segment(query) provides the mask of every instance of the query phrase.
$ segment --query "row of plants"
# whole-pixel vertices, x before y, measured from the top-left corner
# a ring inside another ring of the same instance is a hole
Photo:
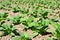
[[[12,37],[13,40],[20,40],[21,39],[21,40],[28,40],[35,37],[36,35],[41,34],[41,35],[45,34],[47,32],[46,30],[47,30],[49,24],[51,24],[55,28],[54,32],[51,32],[53,36],[54,39],[58,39],[59,40],[60,39],[60,36],[59,35],[60,35],[60,31],[59,31],[60,30],[60,27],[59,27],[60,25],[56,22],[54,20],[51,19],[47,19],[47,16],[49,12],[45,10],[41,10],[41,12],[40,12],[40,10],[39,11],[40,13],[39,13],[40,15],[38,17],[36,17],[36,14],[35,15],[32,12],[28,18],[28,19],[24,18],[29,15],[29,13],[25,13],[26,11],[23,11],[23,15],[20,16],[20,15],[15,15],[9,18],[8,18],[8,13],[5,12],[0,12],[0,31],[4,31],[4,35],[8,35],[9,33],[10,35],[14,36],[14,37]],[[24,30],[28,30],[28,29],[31,29],[35,33],[31,35],[31,36],[27,35],[27,33],[23,33],[19,31],[19,33],[18,33],[20,35],[21,38],[20,39],[16,39],[16,37],[15,37],[15,31],[17,30],[12,26],[12,24],[16,25],[21,23],[23,24]],[[8,20],[9,21],[9,24],[7,24],[4,22],[4,20]],[[34,20],[35,18],[40,18],[36,22]],[[42,13],[41,12],[42,12]]]
[[[28,1],[30,0],[7,0],[9,1],[5,0],[2,0],[0,3],[0,9],[6,9],[11,10],[15,8],[15,7],[19,7],[20,9],[21,5],[20,7],[21,4],[25,6],[27,3],[29,7],[30,6],[36,5],[35,6],[39,5],[41,7],[53,9],[57,9],[60,8],[60,3],[59,2],[60,0],[48,0],[50,1],[46,0],[34,0],[36,1],[32,0]]]
[[[57,21],[55,17],[54,17],[50,19],[47,17],[49,13],[51,17],[52,15],[53,17],[53,10],[60,8],[60,3],[59,2],[60,0],[35,0],[37,1],[31,0],[7,0],[9,1],[5,0],[2,0],[0,3],[0,9],[4,9],[5,11],[5,9],[9,11],[10,10],[11,12],[11,9],[13,13],[14,11],[14,15],[15,14],[19,12],[23,14],[21,15],[17,15],[19,14],[9,17],[8,19],[9,14],[8,16],[9,13],[5,12],[0,12],[0,31],[3,31],[4,33],[5,34],[1,36],[11,35],[12,36],[12,40],[30,40],[40,34],[40,35],[44,35],[44,34],[48,33],[52,34],[52,38],[51,36],[50,40],[60,40],[60,25],[58,23],[58,19]],[[30,29],[34,32],[33,33],[32,35],[27,34],[29,33],[24,33],[20,31],[18,32],[15,31],[17,30],[12,24],[16,25],[21,24],[22,24],[22,25],[25,31],[26,30]],[[49,24],[53,26],[55,30],[53,31],[47,31],[48,29]],[[7,20],[9,23],[8,24],[4,22],[6,21],[3,20]],[[60,16],[59,11],[58,13],[57,11],[58,15],[59,14],[58,16]],[[18,35],[19,37],[19,38],[15,36]],[[39,20],[34,20],[37,19]],[[26,17],[27,15],[27,19]],[[49,40],[48,38],[47,40]],[[16,33],[17,33],[17,34],[16,35]]]

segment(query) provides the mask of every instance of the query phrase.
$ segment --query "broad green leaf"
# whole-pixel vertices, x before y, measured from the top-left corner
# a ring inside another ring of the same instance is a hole
[[[0,27],[0,30],[4,30],[4,28],[2,27]]]
[[[31,27],[35,25],[35,23],[33,21],[32,23],[28,23],[28,26]]]
[[[34,18],[35,17],[31,16],[27,19],[27,22],[33,22]]]
[[[21,17],[20,22],[22,22],[26,21],[26,18],[22,18]]]
[[[45,26],[48,26],[50,22],[48,21],[50,20],[45,20]]]
[[[56,28],[56,29],[60,27],[60,25],[58,23],[51,21],[50,20],[51,25],[55,28]]]
[[[29,28],[30,27],[34,26],[35,27],[39,26],[38,22],[30,22],[32,23],[28,23]]]

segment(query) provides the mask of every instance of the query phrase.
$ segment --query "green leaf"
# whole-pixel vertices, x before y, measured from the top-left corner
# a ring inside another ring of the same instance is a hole
[[[21,17],[20,22],[22,22],[26,21],[26,18],[22,18]]]
[[[31,27],[35,25],[35,23],[33,21],[32,23],[28,23],[28,27]]]
[[[14,15],[16,16],[13,16],[9,18],[8,19],[10,23],[16,23],[16,24],[20,23],[20,16],[18,15]]]
[[[25,37],[28,38],[29,38],[29,37],[28,33],[24,33]]]
[[[32,38],[33,38],[39,34],[36,32],[35,32],[29,37]]]
[[[15,12],[15,13],[20,11],[20,8],[19,7],[15,7],[14,9],[13,7],[13,12]]]
[[[0,21],[5,20],[8,15],[8,13],[4,12],[0,12]]]
[[[20,40],[20,38],[16,37],[12,37],[12,40]]]
[[[29,39],[29,35],[27,33],[19,32],[20,36],[21,36],[21,40],[28,40]]]
[[[11,36],[15,36],[15,35],[12,31],[10,34]]]
[[[56,28],[56,29],[60,27],[60,25],[58,23],[51,21],[50,20],[51,25],[55,28]]]
[[[48,21],[50,20],[45,20],[45,26],[48,26],[50,22]]]
[[[4,28],[2,27],[0,27],[0,30],[4,30]]]
[[[4,12],[0,12],[0,18],[6,18],[8,15],[8,13]]]
[[[27,19],[27,22],[33,22],[34,18],[35,17],[31,16]]]
[[[2,25],[4,33],[6,34],[4,35],[10,34],[15,32],[12,31],[15,31],[15,28],[10,24],[3,23]]]
[[[30,22],[32,23],[28,23],[29,28],[30,27],[35,26],[35,27],[39,26],[38,22]]]
[[[47,38],[45,39],[47,40],[53,40],[53,39],[49,37]]]

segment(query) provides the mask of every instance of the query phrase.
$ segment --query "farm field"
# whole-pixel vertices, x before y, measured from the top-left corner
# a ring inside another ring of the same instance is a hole
[[[0,0],[0,40],[60,40],[60,0]]]

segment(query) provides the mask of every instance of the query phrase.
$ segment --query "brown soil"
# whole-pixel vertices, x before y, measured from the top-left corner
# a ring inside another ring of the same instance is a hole
[[[4,36],[0,38],[0,40],[11,40],[11,36],[9,35],[5,36]]]

